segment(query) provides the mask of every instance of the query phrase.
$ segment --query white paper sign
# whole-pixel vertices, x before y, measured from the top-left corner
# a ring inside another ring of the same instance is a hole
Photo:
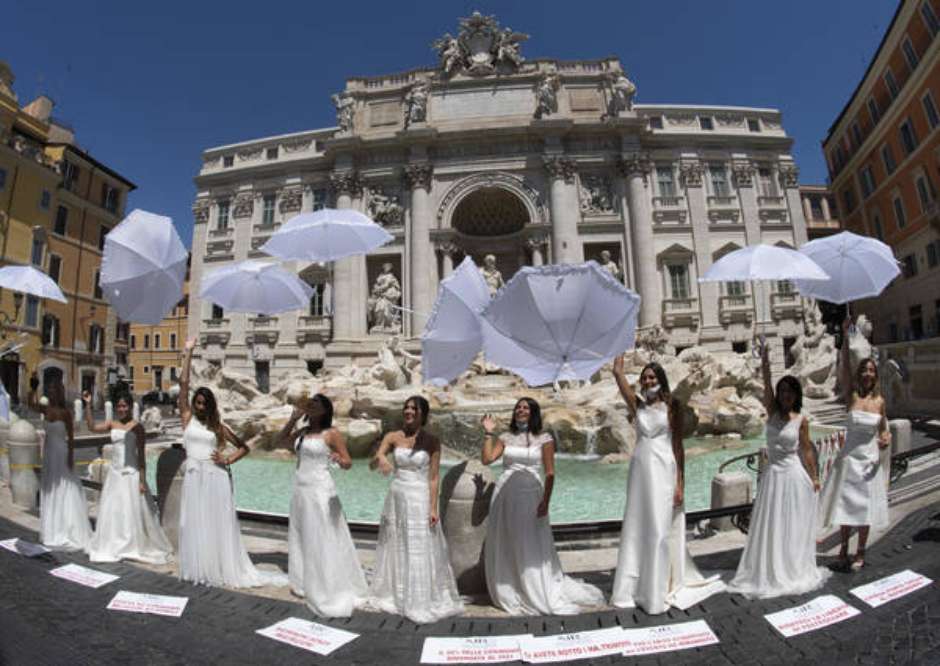
[[[443,638],[429,637],[424,641],[420,663],[435,664],[490,663],[496,663],[521,660],[522,656],[519,640],[532,638],[531,634],[521,635]]]
[[[616,654],[621,655],[630,643],[621,627],[610,628],[586,631],[576,633],[528,638],[524,638],[519,641],[522,652],[522,659],[527,662],[538,663],[566,662],[571,660]]]
[[[267,637],[322,655],[328,655],[340,647],[360,636],[354,633],[292,617],[283,620],[269,627],[255,631]]]
[[[88,587],[97,588],[112,582],[120,577],[81,566],[73,563],[51,570],[50,574]]]
[[[700,620],[682,623],[643,628],[629,629],[623,630],[630,644],[623,651],[623,656],[635,656],[663,652],[673,651],[710,645],[720,643],[718,639],[705,620]]]
[[[15,538],[0,541],[0,547],[27,557],[32,557],[49,553],[49,549],[41,545],[20,539]]]
[[[906,595],[931,584],[932,580],[910,570],[906,570],[865,585],[850,589],[851,593],[872,607],[877,607],[888,602]]]
[[[858,610],[832,595],[823,595],[812,600],[804,605],[765,615],[766,619],[785,637],[790,637],[814,630],[840,622],[860,614]]]
[[[188,601],[188,597],[182,597],[136,593],[127,591],[119,591],[108,605],[106,609],[122,611],[153,614],[174,617],[180,617],[183,613]]]

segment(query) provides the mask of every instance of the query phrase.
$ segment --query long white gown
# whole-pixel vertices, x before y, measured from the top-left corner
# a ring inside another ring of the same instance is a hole
[[[884,527],[889,523],[888,503],[885,476],[886,471],[881,464],[878,443],[878,436],[881,414],[852,410],[847,413],[847,427],[844,447],[839,451],[823,490],[820,508],[820,524],[825,528],[842,525]]]
[[[153,564],[164,564],[172,559],[172,547],[160,526],[156,508],[148,488],[145,493],[141,493],[137,437],[134,431],[114,428],[110,431],[113,448],[109,469],[99,497],[96,528],[88,547],[89,559],[93,562],[115,562],[125,559],[135,560]]]
[[[801,461],[799,453],[799,436],[802,417],[785,421],[773,416],[766,425],[766,438],[769,463],[760,478],[746,543],[735,577],[728,587],[729,592],[739,593],[751,598],[765,598],[806,593],[822,586],[832,573],[827,568],[816,566],[815,524],[810,518],[816,516],[817,499],[813,484]]]
[[[540,474],[542,466],[542,446],[553,440],[548,433],[527,437],[526,433],[505,433],[500,438],[504,447],[502,455],[504,470],[497,483],[489,511],[484,552],[487,587],[493,604],[514,615],[531,614],[576,614],[586,606],[599,606],[605,603],[603,594],[597,587],[564,575],[554,542],[549,517],[537,518],[537,508],[542,499],[544,488]]]
[[[68,551],[85,550],[92,536],[85,495],[80,480],[68,467],[67,425],[61,421],[47,421],[45,425],[45,442],[43,453],[40,494],[40,519],[39,538],[41,543],[49,548]]]
[[[183,434],[183,440],[186,456],[181,497],[179,536],[179,575],[182,580],[214,586],[251,587],[286,584],[287,578],[283,574],[259,571],[252,563],[243,544],[234,501],[232,483],[227,470],[212,461],[211,456],[217,445],[216,436],[193,415]]]
[[[301,440],[298,449],[298,465],[291,502],[288,538],[288,573],[291,587],[295,594],[305,597],[307,605],[315,614],[325,617],[348,617],[367,597],[368,588],[329,468],[330,450],[321,435],[308,435]]]
[[[382,513],[376,555],[375,573],[370,590],[369,605],[386,612],[400,614],[417,623],[430,623],[445,617],[461,613],[463,608],[449,560],[447,548],[440,524],[430,527],[429,468],[430,456],[425,450],[416,451],[399,447],[393,450],[395,471],[387,494]]]
[[[706,579],[700,574],[686,548],[684,509],[673,506],[676,483],[676,462],[672,447],[672,434],[665,405],[637,409],[637,442],[628,475],[627,498],[622,528],[611,605],[623,608],[641,607],[649,614],[663,614],[670,606],[685,609],[726,588],[717,575]]]

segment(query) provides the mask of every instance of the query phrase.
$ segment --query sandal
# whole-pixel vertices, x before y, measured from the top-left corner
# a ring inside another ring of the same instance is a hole
[[[857,572],[865,567],[865,562],[864,551],[859,550],[856,554],[850,566],[850,570],[853,572]]]

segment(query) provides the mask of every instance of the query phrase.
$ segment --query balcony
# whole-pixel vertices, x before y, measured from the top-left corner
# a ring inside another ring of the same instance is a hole
[[[662,317],[663,325],[667,328],[671,328],[677,326],[686,326],[693,327],[697,326],[700,320],[700,313],[697,298],[687,298],[683,299],[664,299],[662,302]]]
[[[253,232],[257,234],[269,234],[274,232],[281,226],[281,222],[271,222],[269,223],[265,223],[253,225]]]
[[[713,195],[707,197],[708,214],[709,220],[713,223],[719,223],[723,221],[729,223],[737,223],[740,219],[740,208],[737,196],[731,195]]]
[[[227,318],[209,318],[202,320],[203,327],[207,329],[222,329],[227,328],[231,320]]]
[[[722,324],[728,324],[736,322],[750,324],[753,316],[753,311],[752,298],[750,294],[743,294],[741,295],[729,295],[721,296],[719,302],[719,319]]]
[[[789,220],[785,196],[780,196],[760,195],[757,199],[759,210],[758,214],[762,222],[785,223]]]
[[[300,315],[297,320],[297,342],[301,344],[308,342],[326,341],[330,338],[331,328],[331,318],[327,316],[315,315]]]
[[[687,211],[685,205],[684,197],[680,196],[660,196],[652,198],[653,208],[653,219],[658,224],[686,224],[687,220]]]
[[[771,315],[774,320],[787,319],[800,319],[802,316],[802,304],[799,294],[794,292],[781,292],[777,291],[772,293],[770,297],[771,309]]]
[[[276,330],[278,326],[278,317],[265,316],[261,315],[262,316],[253,317],[249,319],[249,324],[252,329],[259,330]]]
[[[230,226],[225,226],[227,227],[217,228],[209,231],[209,237],[214,238],[228,238],[234,234],[234,227]]]

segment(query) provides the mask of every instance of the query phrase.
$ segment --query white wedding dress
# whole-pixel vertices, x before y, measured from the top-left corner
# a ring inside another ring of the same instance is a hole
[[[86,549],[92,535],[85,495],[80,480],[68,467],[68,449],[66,424],[61,421],[45,421],[45,443],[43,451],[40,496],[40,516],[39,541],[50,549],[73,551]]]
[[[329,468],[330,450],[321,435],[309,435],[302,438],[297,451],[298,465],[290,508],[288,539],[288,573],[291,587],[295,594],[305,597],[307,605],[315,614],[325,617],[348,617],[356,607],[364,602],[367,596],[367,585]]]
[[[463,608],[449,560],[446,543],[439,522],[432,528],[429,523],[430,513],[429,482],[428,476],[430,459],[427,451],[395,448],[393,452],[395,471],[387,494],[382,513],[375,562],[375,572],[370,592],[369,604],[379,610],[402,615],[417,623],[430,623],[445,617],[461,613]]]
[[[745,547],[735,577],[728,587],[729,592],[739,593],[751,598],[765,598],[806,593],[822,586],[832,573],[827,568],[816,566],[815,524],[811,517],[816,517],[817,499],[813,484],[800,459],[799,440],[801,417],[784,421],[777,417],[770,417],[766,427],[766,439],[769,462],[760,478]]]
[[[115,562],[125,559],[135,560],[153,564],[164,564],[172,559],[172,547],[160,526],[156,506],[147,487],[145,494],[140,491],[141,478],[139,468],[137,435],[134,431],[115,428],[111,430],[112,454],[109,469],[99,497],[95,532],[88,546],[89,559],[93,562]]]
[[[628,473],[627,498],[622,528],[611,605],[623,608],[641,607],[650,615],[665,613],[671,605],[684,610],[726,588],[717,575],[704,579],[692,561],[685,544],[685,518],[683,508],[674,506],[674,494],[676,486],[676,462],[672,447],[672,434],[665,404],[638,408],[636,418],[637,442]]]
[[[826,528],[842,525],[857,526],[887,527],[889,519],[885,471],[880,462],[878,439],[881,414],[852,410],[847,413],[847,427],[844,446],[839,452],[824,486],[820,507],[820,526]]]
[[[232,484],[228,471],[212,461],[211,454],[217,447],[217,437],[193,415],[183,434],[183,439],[186,456],[181,497],[179,536],[179,575],[182,580],[214,586],[253,587],[268,585],[284,585],[287,581],[283,574],[259,571],[252,563],[243,544],[234,501]]]
[[[489,511],[484,552],[487,587],[493,604],[514,615],[561,614],[575,614],[587,607],[605,604],[603,593],[596,587],[565,575],[555,547],[549,517],[537,518],[537,508],[542,499],[544,488],[540,475],[542,464],[542,446],[552,441],[551,435],[544,433],[533,436],[505,433],[500,438],[504,447],[502,456],[504,471],[498,480]]]

